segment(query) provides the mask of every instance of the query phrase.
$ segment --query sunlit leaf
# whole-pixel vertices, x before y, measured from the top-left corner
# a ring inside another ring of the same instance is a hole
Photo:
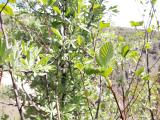
[[[49,0],[37,0],[44,5],[46,5],[48,1]]]
[[[139,59],[140,55],[138,51],[134,50],[130,50],[129,54],[128,52],[128,56],[131,60],[132,58],[136,63],[138,59]]]
[[[149,27],[147,30],[148,33],[151,33],[153,30]]]
[[[77,63],[73,66],[76,68],[80,70],[81,72],[84,68],[84,67],[82,63]]]
[[[102,21],[101,21],[99,25],[101,30],[105,28],[110,27],[110,23],[106,23]]]
[[[148,41],[145,45],[145,46],[146,49],[150,49],[151,47],[151,43],[149,42]]]
[[[134,27],[142,26],[143,25],[143,21],[137,21],[139,22],[131,21],[130,20],[130,24],[133,28]]]
[[[140,67],[139,69],[135,71],[135,75],[139,77],[144,71],[144,67]]]
[[[54,6],[53,9],[57,14],[61,14],[61,11],[58,7]]]
[[[143,76],[142,79],[147,81],[148,80],[150,79],[150,75],[148,74],[147,74]]]
[[[29,63],[30,59],[31,55],[30,57],[30,51],[28,50],[26,55],[28,63]]]
[[[59,38],[61,39],[62,37],[59,31],[56,29],[52,27],[51,29],[54,34]]]
[[[0,4],[0,12],[3,9],[3,12],[8,15],[13,15],[14,13],[11,7],[8,5],[5,6],[5,4]],[[5,7],[4,7],[5,6]]]
[[[21,58],[20,57],[20,61],[23,65],[27,65],[27,63],[25,59]]]
[[[82,9],[83,4],[82,0],[78,0],[78,13],[82,12],[81,11],[81,7]]]
[[[9,0],[10,3],[16,3],[16,0]]]
[[[50,59],[50,56],[43,56],[38,63],[38,65],[46,65]]]
[[[122,47],[122,49],[121,53],[123,57],[127,57],[126,56],[130,50],[130,47],[128,45],[124,45],[126,46]]]
[[[122,36],[118,36],[118,40],[121,42],[125,41],[124,37]]]
[[[81,46],[83,43],[84,42],[82,36],[78,35],[77,38],[77,40],[76,41],[79,46]]]
[[[99,4],[95,4],[94,3],[93,10],[100,8],[102,6]]]
[[[112,67],[108,67],[108,68],[104,70],[103,76],[106,77],[107,77],[112,73],[113,69]]]
[[[48,3],[48,5],[52,5],[57,1],[55,0],[49,0]]]
[[[151,0],[151,2],[154,6],[156,4],[157,0]]]
[[[108,42],[106,43],[101,47],[98,55],[96,55],[96,59],[97,63],[101,66],[106,66],[110,61],[113,56],[113,46],[111,42]]]

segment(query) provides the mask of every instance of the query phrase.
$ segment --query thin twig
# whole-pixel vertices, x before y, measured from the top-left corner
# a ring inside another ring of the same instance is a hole
[[[96,119],[98,119],[99,111],[100,104],[101,102],[102,88],[102,80],[100,75],[99,88],[99,97],[97,103],[98,101],[97,106],[95,118]]]
[[[160,58],[160,56],[155,62],[155,64],[154,62],[150,68],[149,67],[150,70],[159,62]]]
[[[48,101],[48,105],[50,101],[49,90],[49,84],[47,79],[47,75],[48,74],[44,75],[45,84],[46,90],[46,96]]]
[[[121,119],[124,120],[123,114],[121,109],[116,95],[112,87],[110,88],[112,89],[110,89],[113,95],[117,105],[120,115]]]
[[[108,88],[111,90],[111,91],[113,95],[118,108],[120,114],[120,118],[123,120],[125,120],[124,116],[120,107],[116,94],[113,89],[112,86]]]
[[[57,112],[58,120],[61,120],[61,118],[59,106],[59,102],[58,97],[56,101],[56,106]]]
[[[10,106],[18,106],[16,104],[8,103],[0,101],[0,104],[2,104]]]
[[[0,65],[0,85],[2,80],[3,74],[3,65]]]

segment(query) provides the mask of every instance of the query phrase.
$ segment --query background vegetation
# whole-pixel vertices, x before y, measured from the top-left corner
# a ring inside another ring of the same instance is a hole
[[[119,119],[126,120],[145,120],[147,119],[156,120],[160,119],[159,74],[159,52],[160,46],[159,41],[159,22],[157,19],[155,7],[157,0],[139,0],[139,4],[146,5],[150,5],[147,21],[130,21],[132,29],[111,27],[111,21],[110,16],[118,14],[117,6],[105,6],[109,1],[101,0],[23,0],[19,1],[13,0],[7,0],[7,2],[0,4],[0,26],[1,30],[0,39],[0,53],[1,75],[2,76],[3,71],[7,71],[11,77],[14,97],[19,113],[21,120],[29,119],[34,120],[93,120],[97,119],[102,120],[115,120]],[[26,83],[32,89],[32,93],[25,89]],[[0,119],[8,119],[5,115]],[[103,18],[104,15],[109,17]],[[21,83],[20,87],[17,83]]]

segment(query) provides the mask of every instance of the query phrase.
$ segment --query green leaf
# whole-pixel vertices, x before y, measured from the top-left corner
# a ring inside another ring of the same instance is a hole
[[[21,58],[20,57],[20,62],[24,65],[28,65],[25,59]]]
[[[150,49],[151,47],[151,43],[149,42],[148,41],[145,45],[145,46],[146,49]]]
[[[95,68],[91,66],[87,66],[87,68],[86,66],[84,70],[85,72],[85,73],[89,75],[94,74],[100,75],[104,72],[103,69],[99,68]]]
[[[62,39],[62,37],[59,31],[56,29],[52,27],[51,29],[54,34],[59,38]]]
[[[30,53],[30,51],[28,49],[27,54],[28,55],[26,55],[28,63],[30,62],[30,56],[31,58]]]
[[[98,55],[96,55],[96,60],[99,65],[104,67],[109,63],[113,56],[113,51],[114,53],[113,48],[113,46],[111,42],[108,42],[106,43],[101,47]]]
[[[151,2],[154,6],[156,4],[157,0],[152,0]]]
[[[13,15],[14,13],[11,7],[7,5],[5,6],[5,4],[0,4],[0,12],[3,9],[3,11],[2,12],[4,12],[5,14],[7,14],[7,15]],[[5,7],[4,6],[5,6]],[[3,8],[4,7],[4,8]]]
[[[44,5],[47,5],[48,0],[37,0]]]
[[[92,57],[94,58],[95,56],[95,52],[93,48],[89,48],[91,49],[88,49],[87,53]]]
[[[90,92],[86,90],[85,89],[83,94],[86,96],[86,97],[90,95]]]
[[[79,14],[81,11],[81,7],[82,9],[83,4],[82,0],[78,0],[78,10],[77,10]]]
[[[0,41],[0,55],[3,59],[5,54],[6,48],[6,42],[1,40]]]
[[[121,55],[124,57],[126,57],[126,56],[130,50],[130,47],[128,45],[124,45],[126,46],[122,47]]]
[[[57,14],[61,14],[61,11],[58,7],[54,6],[53,5],[53,9]]]
[[[149,27],[147,30],[148,33],[151,33],[153,30]]]
[[[3,49],[2,48],[2,44],[3,42],[1,38],[0,40],[0,56],[2,56]]]
[[[112,10],[112,12],[116,13],[120,12],[116,9]]]
[[[93,10],[99,9],[101,6],[100,4],[94,4],[93,6]]]
[[[16,3],[16,0],[9,0],[10,3]]]
[[[138,51],[134,50],[133,50],[129,52],[128,55],[129,58],[134,60],[136,63],[138,59],[139,59],[140,55]]]
[[[11,48],[6,50],[5,51],[5,58],[6,58],[13,52]]]
[[[108,9],[111,10],[117,9],[117,5],[113,6],[112,6]]]
[[[112,67],[108,67],[107,70],[106,68],[103,74],[104,77],[107,77],[112,73],[113,69]]]
[[[108,85],[108,87],[111,87],[112,85],[112,81],[108,78],[110,77],[106,77],[106,81]]]
[[[125,39],[123,36],[118,36],[118,41],[122,42],[126,40]]]
[[[39,56],[41,57],[40,61],[36,64],[38,65],[47,65],[48,61],[50,60],[51,56],[47,55],[43,55]]]
[[[83,43],[84,42],[82,36],[78,35],[77,38],[77,40],[76,41],[79,46],[81,46]]]
[[[150,79],[150,75],[148,74],[145,75],[141,78],[146,81]]]
[[[102,65],[101,65],[101,61],[99,55],[97,54],[96,53],[95,57],[97,64],[101,66],[104,66]]]
[[[2,57],[5,53],[6,47],[6,42],[4,40],[2,44],[2,50],[3,52]]]
[[[143,21],[137,21],[139,22],[131,21],[130,23],[132,27],[136,27],[141,26],[143,25]]]
[[[119,12],[117,8],[117,5],[113,6],[112,6],[107,10],[114,12],[114,13],[118,13]]]
[[[144,67],[143,67],[139,68],[139,69],[135,71],[135,75],[139,77],[144,71]]]
[[[99,25],[101,30],[105,28],[110,27],[110,23],[106,23],[102,21],[101,21]]]
[[[80,70],[81,72],[84,68],[84,67],[82,63],[77,63],[73,66],[76,68]]]

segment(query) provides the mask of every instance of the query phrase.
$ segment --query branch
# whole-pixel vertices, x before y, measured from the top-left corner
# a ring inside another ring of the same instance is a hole
[[[8,103],[0,101],[0,104],[2,104],[10,106],[18,106],[16,104]]]
[[[59,102],[58,97],[56,101],[56,106],[57,112],[58,120],[61,120],[61,118],[59,106]]]
[[[116,94],[113,89],[111,85],[109,88],[111,91],[113,95],[118,108],[120,115],[121,119],[124,120],[125,120],[125,118],[120,107]]]
[[[2,8],[0,12],[0,27],[2,31],[4,39],[6,41],[6,45],[8,49],[8,40],[6,34],[4,30],[3,25],[2,12],[5,8],[7,5],[9,1],[10,0],[7,0],[7,1],[3,7]]]
[[[47,75],[48,74],[44,75],[45,84],[46,90],[46,95],[48,103],[48,105],[50,101],[49,90],[49,84],[47,79]]]
[[[102,80],[100,75],[99,88],[99,97],[97,103],[98,101],[96,112],[95,119],[98,119],[99,111],[99,109],[101,101],[102,89]]]
[[[9,71],[11,78],[13,86],[15,97],[16,102],[19,112],[21,119],[21,120],[25,120],[21,106],[19,101],[19,97],[17,88],[13,75],[11,68],[11,67],[9,64],[10,70]]]

